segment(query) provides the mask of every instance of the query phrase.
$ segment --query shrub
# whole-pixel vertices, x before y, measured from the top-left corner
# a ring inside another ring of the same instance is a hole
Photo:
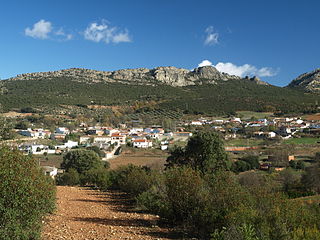
[[[93,185],[101,190],[105,191],[106,190],[111,186],[111,182],[110,175],[106,168],[100,168],[98,169],[91,169],[85,172],[82,177],[81,180],[81,184],[84,185]]]
[[[39,239],[41,227],[41,220],[44,215],[54,210],[55,202],[55,187],[51,178],[45,176],[35,160],[29,156],[25,156],[16,150],[11,150],[6,147],[0,148],[0,227],[0,239],[23,239],[27,240],[32,239]]]
[[[103,167],[103,164],[99,156],[94,151],[88,150],[76,149],[78,150],[73,150],[67,153],[63,158],[63,163],[62,161],[61,167],[65,169],[67,171],[71,168],[75,169],[79,174],[81,174],[93,168],[98,168]]]
[[[78,185],[80,182],[80,178],[79,174],[76,169],[70,168],[68,171],[63,173],[64,174],[58,175],[57,180],[56,180],[58,185],[62,185],[73,186]]]
[[[118,168],[118,169],[113,172],[111,178],[113,183],[113,187],[115,188],[119,188],[121,190],[131,194],[135,197],[142,193],[146,191],[152,186],[151,177],[151,171],[137,166],[132,165],[128,165],[128,166]]]

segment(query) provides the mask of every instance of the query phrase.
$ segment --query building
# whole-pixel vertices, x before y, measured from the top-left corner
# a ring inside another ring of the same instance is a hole
[[[112,134],[111,137],[111,144],[113,144],[122,145],[126,143],[126,137],[125,135],[121,135],[118,133],[114,133],[116,134]]]
[[[152,141],[145,139],[136,139],[132,141],[133,143],[133,147],[140,148],[148,148],[152,147]]]

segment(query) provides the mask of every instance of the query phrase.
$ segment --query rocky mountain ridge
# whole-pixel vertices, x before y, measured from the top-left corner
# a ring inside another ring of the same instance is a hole
[[[130,69],[126,69],[114,71],[101,71],[79,68],[73,68],[55,71],[30,73],[20,74],[15,77],[7,79],[11,81],[18,80],[30,80],[47,79],[61,77],[65,77],[72,78],[73,81],[93,83],[100,82],[114,82],[126,84],[147,85],[152,85],[163,84],[176,87],[181,86],[200,85],[205,83],[214,84],[219,80],[225,81],[232,80],[243,80],[240,77],[219,72],[217,69],[211,66],[197,67],[193,70],[190,70],[173,67],[159,67],[152,69],[142,68]],[[245,78],[245,80],[249,80],[259,84],[266,85],[268,84],[255,77],[251,78]]]
[[[292,81],[288,86],[288,87],[293,88],[299,88],[309,92],[320,92],[320,68],[318,68],[313,71],[302,74]]]

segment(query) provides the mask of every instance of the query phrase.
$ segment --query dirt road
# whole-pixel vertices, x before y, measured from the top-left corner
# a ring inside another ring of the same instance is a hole
[[[173,239],[172,234],[169,228],[157,226],[158,216],[136,212],[132,210],[132,205],[128,199],[126,194],[114,191],[110,192],[103,192],[92,190],[87,188],[73,187],[63,187],[59,186],[57,189],[57,211],[52,215],[46,218],[42,235],[42,240],[55,240],[59,239],[76,240],[130,239]]]

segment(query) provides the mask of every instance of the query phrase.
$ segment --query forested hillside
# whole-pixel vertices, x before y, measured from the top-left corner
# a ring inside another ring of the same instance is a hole
[[[70,78],[59,77],[61,78],[30,80],[3,81],[1,89],[0,102],[4,110],[17,109],[28,107],[33,107],[40,108],[46,106],[46,108],[62,105],[89,105],[93,103],[103,105],[127,105],[131,106],[140,101],[155,101],[154,108],[159,108],[183,111],[192,113],[223,114],[240,110],[261,111],[302,112],[311,111],[315,111],[317,103],[320,99],[319,95],[304,92],[290,89],[272,86],[258,85],[253,82],[245,80],[237,80],[219,81],[215,84],[205,84],[192,86],[176,87],[160,84],[155,86],[129,85],[118,83],[103,83],[105,82],[91,83],[78,81],[74,81]]]

